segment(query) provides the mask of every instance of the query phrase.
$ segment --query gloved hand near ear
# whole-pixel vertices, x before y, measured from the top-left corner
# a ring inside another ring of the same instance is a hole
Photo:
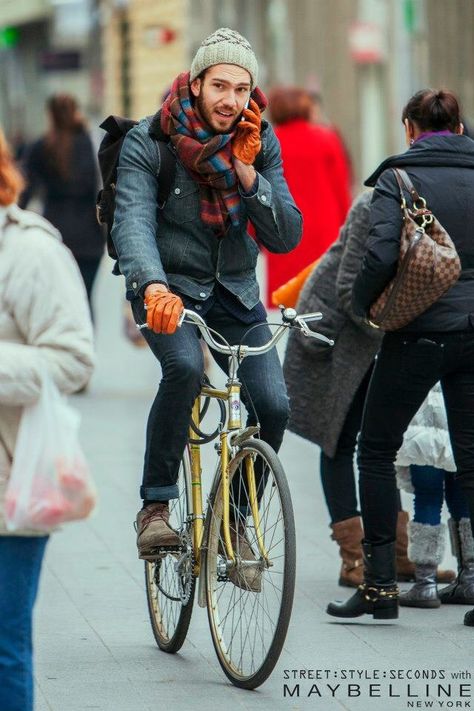
[[[234,156],[245,164],[250,165],[254,162],[256,157],[261,149],[261,139],[260,135],[261,125],[261,115],[260,110],[256,102],[250,98],[249,107],[243,111],[244,120],[239,121],[236,127],[234,137],[232,141],[232,152]]]
[[[168,291],[164,285],[153,284],[148,286],[145,292],[145,306],[147,314],[147,324],[149,328],[157,333],[172,334],[176,331],[179,319],[184,307],[183,303],[180,297]]]

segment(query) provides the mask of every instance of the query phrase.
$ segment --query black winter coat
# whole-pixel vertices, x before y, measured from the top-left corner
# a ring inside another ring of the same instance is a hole
[[[399,255],[402,216],[399,188],[393,171],[387,169],[397,166],[404,167],[420,195],[426,199],[427,204],[453,240],[461,260],[462,272],[460,279],[431,307],[398,332],[436,332],[473,330],[474,326],[474,141],[465,136],[453,134],[425,138],[411,146],[405,153],[386,159],[364,184],[375,187],[370,210],[370,233],[367,252],[354,285],[352,301],[354,312],[360,316],[367,316],[370,307],[395,274]],[[407,193],[407,201],[410,206],[410,198]]]
[[[64,179],[55,169],[48,157],[44,137],[33,144],[27,154],[25,167],[28,185],[19,203],[24,208],[35,193],[42,197],[44,205],[43,216],[53,224],[60,232],[64,242],[76,258],[100,259],[104,251],[105,237],[103,230],[97,222],[95,212],[95,203],[97,188],[97,178],[96,165],[91,141],[86,131],[79,131],[75,137],[72,152],[72,169],[70,178]]]

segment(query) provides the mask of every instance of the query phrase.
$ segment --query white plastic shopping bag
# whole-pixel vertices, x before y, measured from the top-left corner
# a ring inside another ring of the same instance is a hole
[[[12,468],[5,499],[5,516],[8,530],[13,531],[20,529],[48,530],[64,522],[88,517],[96,502],[96,492],[87,463],[80,447],[78,436],[80,421],[80,414],[69,406],[66,399],[59,391],[48,373],[44,371],[40,398],[35,404],[24,407],[15,448]]]

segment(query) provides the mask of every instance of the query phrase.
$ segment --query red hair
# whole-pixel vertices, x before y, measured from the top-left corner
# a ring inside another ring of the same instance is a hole
[[[291,120],[300,119],[309,121],[311,116],[312,104],[311,98],[308,92],[301,88],[289,86],[291,87],[277,87],[271,90],[269,97],[269,110],[271,119],[275,125],[281,125]]]
[[[23,177],[15,164],[4,134],[0,128],[0,206],[7,206],[16,202],[25,185]]]

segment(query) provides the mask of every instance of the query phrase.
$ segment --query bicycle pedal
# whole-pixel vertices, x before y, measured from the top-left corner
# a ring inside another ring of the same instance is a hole
[[[182,552],[187,549],[183,546],[159,546],[161,547],[154,548],[147,551],[144,551],[139,554],[139,558],[151,562],[155,562],[162,559],[169,554],[177,554]]]
[[[185,547],[181,545],[177,545],[171,546],[172,545],[168,546],[160,546],[152,550],[153,553],[158,552],[156,553],[161,553],[165,554],[171,552],[181,552],[185,550]]]

